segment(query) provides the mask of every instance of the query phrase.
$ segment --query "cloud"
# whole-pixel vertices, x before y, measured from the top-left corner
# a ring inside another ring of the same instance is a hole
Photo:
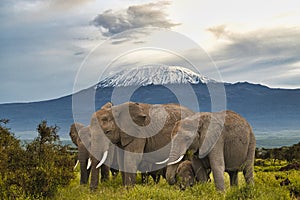
[[[112,10],[107,10],[100,14],[92,20],[92,24],[97,27],[100,27],[101,32],[105,36],[110,36],[130,30],[140,28],[150,27],[167,28],[171,28],[175,26],[180,25],[170,21],[167,17],[167,14],[164,12],[166,7],[171,3],[167,1],[159,1],[161,2],[152,3],[130,6],[126,9],[118,11],[117,12]]]
[[[216,62],[222,72],[223,76],[227,77],[229,81],[234,80],[252,80],[252,82],[267,84],[275,86],[284,84],[283,81],[283,74],[289,74],[284,77],[290,76],[292,80],[296,80],[295,77],[300,78],[300,72],[288,73],[297,65],[299,68],[300,56],[300,31],[299,27],[289,27],[271,28],[259,29],[242,33],[229,30],[225,25],[208,28],[207,30],[213,34],[218,39],[224,42],[219,48],[211,53],[212,57]],[[294,86],[289,80],[289,85],[285,84],[288,87],[300,87],[299,82],[293,82]]]
[[[61,10],[71,9],[77,7],[82,6],[82,5],[90,2],[93,0],[63,0],[65,1],[57,0],[53,0],[49,1],[49,6],[54,9]]]
[[[218,25],[220,26],[216,26],[208,28],[207,30],[215,35],[215,37],[219,39],[220,37],[224,35],[228,35],[228,32],[226,32],[226,25]]]

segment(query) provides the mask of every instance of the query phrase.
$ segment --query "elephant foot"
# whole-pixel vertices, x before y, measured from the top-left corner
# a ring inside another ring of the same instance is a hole
[[[103,177],[102,179],[101,177],[101,182],[107,182],[109,179],[109,177]]]
[[[90,187],[90,192],[96,192],[98,188],[99,187]]]
[[[136,182],[136,174],[134,173],[124,173],[124,185],[126,186],[130,186],[128,187],[133,186],[134,186]]]

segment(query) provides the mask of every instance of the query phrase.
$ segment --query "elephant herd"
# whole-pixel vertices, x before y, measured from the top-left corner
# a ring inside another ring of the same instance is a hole
[[[113,105],[109,102],[92,115],[90,125],[86,126],[78,123],[71,124],[70,135],[73,142],[78,148],[78,158],[80,165],[80,184],[87,184],[90,172],[91,174],[90,188],[93,190],[97,188],[99,179],[99,169],[101,173],[101,180],[109,179],[109,169],[114,177],[119,171],[122,176],[123,185],[128,186],[136,184],[137,171],[141,171],[143,183],[150,175],[157,184],[162,175],[170,185],[178,184],[182,190],[199,182],[204,183],[210,180],[210,173],[212,172],[216,189],[221,191],[225,191],[224,176],[224,171],[230,175],[230,186],[238,184],[238,172],[242,170],[247,184],[254,183],[253,172],[254,158],[256,141],[251,127],[245,119],[233,111],[209,112],[202,112],[196,113],[186,107],[176,104],[151,104],[128,102],[118,105]]]

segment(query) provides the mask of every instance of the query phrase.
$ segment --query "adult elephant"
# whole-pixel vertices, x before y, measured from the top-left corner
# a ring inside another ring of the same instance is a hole
[[[194,114],[194,112],[185,107],[175,104],[169,104],[155,105],[132,102],[128,102],[114,106],[110,103],[108,103],[99,110],[93,114],[91,121],[92,141],[96,141],[97,145],[92,144],[92,154],[99,159],[107,155],[107,150],[112,143],[117,145],[119,149],[118,158],[119,169],[122,171],[122,179],[124,185],[134,185],[136,181],[136,172],[139,168],[140,162],[147,162],[153,164],[158,160],[166,159],[168,157],[170,149],[171,133],[176,122],[181,119]],[[102,129],[104,135],[100,133]],[[145,170],[149,170],[147,166]]]
[[[210,113],[198,113],[177,123],[172,133],[173,137],[166,175],[167,180],[170,184],[174,184],[176,182],[175,175],[178,163],[185,153],[187,149],[191,150],[194,154],[198,154],[198,158],[195,158],[193,166],[196,173],[196,177],[201,180],[207,181],[209,169],[213,173],[215,185],[217,190],[225,190],[224,179],[224,171],[228,172],[230,176],[230,185],[238,185],[238,171],[243,171],[244,176],[248,184],[254,182],[253,171],[254,160],[256,141],[251,127],[245,119],[233,111],[222,111],[224,112]]]
[[[69,134],[71,138],[73,143],[78,147],[78,160],[80,164],[80,184],[87,184],[88,182],[89,176],[91,172],[91,179],[90,188],[92,189],[96,189],[98,185],[99,181],[99,168],[95,168],[99,164],[99,160],[95,159],[90,153],[91,147],[91,134],[90,127],[79,123],[75,123],[71,125]],[[109,169],[110,168],[105,165],[101,165],[101,180],[107,180],[109,177]]]

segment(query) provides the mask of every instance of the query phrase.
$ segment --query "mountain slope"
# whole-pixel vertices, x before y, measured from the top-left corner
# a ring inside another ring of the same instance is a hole
[[[271,89],[265,86],[245,82],[233,84],[228,83],[224,84],[226,93],[227,108],[237,112],[246,118],[252,126],[257,139],[258,146],[271,147],[275,146],[290,145],[300,141],[300,90]],[[81,116],[75,120],[89,125],[91,115],[95,109],[86,109],[87,106],[82,99],[91,98],[95,99],[92,108],[98,109],[107,102],[112,100],[110,99],[117,86],[121,93],[120,97],[124,94],[128,94],[140,78],[147,75],[147,77],[143,83],[144,85],[135,90],[129,100],[134,101],[148,103],[178,103],[181,97],[187,97],[187,101],[182,104],[195,111],[211,111],[211,100],[209,91],[207,86],[204,82],[209,83],[211,87],[221,84],[209,79],[201,79],[201,75],[190,73],[185,74],[185,69],[181,73],[177,66],[175,69],[176,74],[169,77],[161,71],[157,73],[164,78],[155,78],[156,72],[147,70],[136,72],[138,78],[126,79],[126,73],[135,74],[131,71],[123,72],[107,78],[105,82],[101,82],[93,87],[86,89],[74,94],[79,100],[79,105]],[[70,124],[73,123],[72,102],[72,96],[69,95],[62,98],[39,102],[12,104],[0,104],[0,118],[7,118],[11,120],[9,126],[16,135],[22,138],[32,138],[36,136],[35,132],[37,124],[46,119],[50,124],[56,124],[61,127],[60,134],[61,138],[69,138],[68,133]],[[195,105],[189,99],[189,95],[185,92],[191,88],[193,90],[199,103]],[[176,88],[177,93],[175,94],[168,88]],[[118,104],[125,101],[120,98]]]
[[[151,85],[179,84],[185,84],[189,83],[194,84],[202,83],[215,82],[215,81],[194,72],[186,68],[175,66],[161,66],[157,67],[149,66],[142,67],[125,70],[118,72],[113,75],[108,77],[97,84],[96,88],[115,87],[122,87],[138,85],[142,86]]]

